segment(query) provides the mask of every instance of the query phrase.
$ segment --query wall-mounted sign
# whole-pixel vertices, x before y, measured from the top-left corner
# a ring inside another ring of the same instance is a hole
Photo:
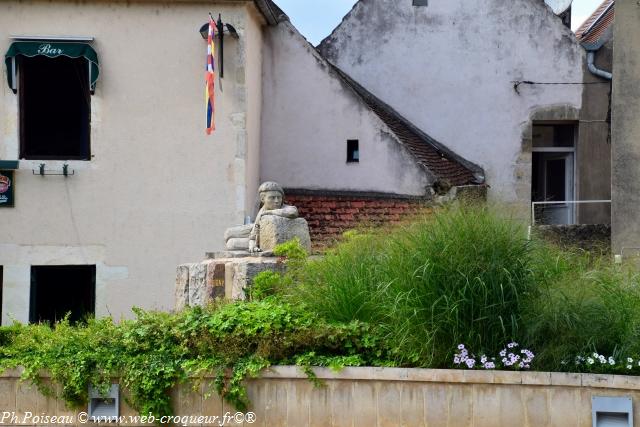
[[[0,207],[14,207],[14,171],[0,170]]]

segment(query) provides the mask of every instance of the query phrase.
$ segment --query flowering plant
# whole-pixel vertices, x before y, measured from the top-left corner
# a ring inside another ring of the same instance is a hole
[[[464,344],[459,344],[457,348],[460,351],[454,355],[453,362],[454,366],[467,369],[481,369],[490,370],[494,369],[517,370],[523,370],[530,369],[531,364],[535,357],[534,353],[527,349],[519,349],[519,344],[515,342],[511,342],[499,352],[499,357],[491,357],[483,354],[479,357],[469,353],[469,351]]]
[[[578,371],[593,372],[610,372],[626,374],[636,374],[640,373],[640,357],[621,357],[607,356],[597,353],[599,352],[594,352],[587,355],[579,355],[574,358],[574,363]],[[562,361],[562,365],[568,365],[568,361]]]

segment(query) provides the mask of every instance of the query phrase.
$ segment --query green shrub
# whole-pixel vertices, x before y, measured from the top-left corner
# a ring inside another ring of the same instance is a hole
[[[137,319],[114,324],[111,319],[89,320],[87,325],[71,326],[67,320],[56,324],[54,330],[47,325],[17,325],[0,329],[3,344],[0,348],[0,370],[20,366],[25,368],[23,377],[37,384],[44,393],[51,394],[55,391],[40,380],[41,371],[48,371],[54,383],[62,384],[62,398],[71,406],[86,404],[89,383],[105,389],[112,377],[119,377],[131,405],[142,414],[171,415],[169,390],[188,378],[214,373],[216,391],[239,410],[247,409],[248,399],[242,381],[270,365],[298,363],[305,366],[312,360],[322,361],[330,366],[345,366],[355,364],[382,364],[384,355],[379,346],[380,340],[367,325],[356,322],[345,324],[328,324],[312,312],[271,298],[263,301],[220,304],[204,308],[192,308],[176,314],[135,310]]]
[[[247,289],[250,300],[254,301],[258,301],[274,295],[278,289],[282,281],[282,276],[280,273],[272,271],[264,271],[259,273],[254,277],[251,285],[248,290]]]

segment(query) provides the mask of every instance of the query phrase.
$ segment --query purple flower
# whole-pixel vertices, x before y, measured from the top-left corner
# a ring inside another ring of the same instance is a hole
[[[470,369],[472,369],[474,366],[476,362],[474,359],[467,359],[466,362],[467,367]]]
[[[465,348],[464,344],[459,344],[458,347],[459,350],[463,350]]]

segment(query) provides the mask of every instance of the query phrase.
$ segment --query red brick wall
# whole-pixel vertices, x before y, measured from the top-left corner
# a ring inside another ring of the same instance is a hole
[[[428,201],[423,199],[378,196],[320,195],[298,194],[287,192],[285,198],[287,204],[296,206],[301,216],[308,221],[313,247],[318,249],[331,245],[346,231],[362,225],[377,225],[395,223],[419,210],[428,206]]]

